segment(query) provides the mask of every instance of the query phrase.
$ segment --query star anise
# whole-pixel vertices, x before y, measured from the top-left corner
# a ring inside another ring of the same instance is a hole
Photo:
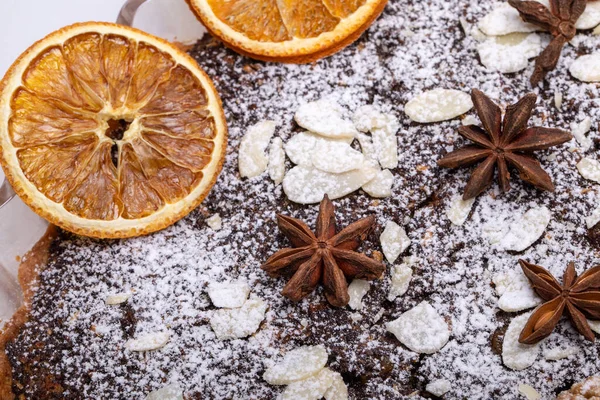
[[[529,263],[523,260],[518,260],[523,271],[532,284],[535,291],[545,302],[534,311],[520,335],[519,342],[526,344],[533,344],[549,336],[565,311],[575,327],[587,340],[595,341],[595,337],[586,319],[600,320],[600,266],[596,266],[585,271],[581,276],[577,277],[573,261],[569,263],[563,277],[562,286],[551,273],[543,267]]]
[[[553,35],[553,39],[550,43],[535,60],[535,68],[530,80],[533,86],[537,85],[540,81],[544,79],[547,73],[555,68],[560,57],[563,46],[575,36],[576,32],[575,24],[586,8],[586,0],[550,0],[550,10],[538,1],[508,0],[509,4],[517,9],[522,19],[526,22],[536,25]]]
[[[294,301],[299,301],[313,291],[319,282],[323,284],[327,300],[334,306],[342,307],[348,304],[349,300],[347,278],[357,278],[371,280],[379,278],[385,270],[384,264],[356,251],[360,244],[367,236],[374,226],[376,221],[373,215],[353,223],[336,234],[335,208],[326,194],[321,202],[316,227],[316,233],[313,233],[305,223],[298,219],[282,215],[277,216],[279,228],[290,241],[294,248],[285,248],[275,253],[260,267],[272,277],[286,276],[291,278],[282,291],[283,295]]]
[[[503,123],[501,109],[481,91],[473,89],[471,95],[476,111],[483,125],[483,129],[475,125],[461,126],[457,132],[474,143],[448,153],[437,162],[440,167],[450,168],[471,165],[481,161],[480,165],[473,171],[464,192],[463,199],[467,200],[478,195],[491,185],[496,165],[498,169],[498,178],[501,190],[506,193],[510,188],[508,164],[518,169],[521,179],[544,190],[553,191],[554,186],[549,175],[542,169],[540,164],[532,154],[532,151],[546,149],[564,143],[572,138],[570,133],[557,129],[538,127],[526,128],[537,98],[536,94],[530,93],[514,104],[507,107]]]

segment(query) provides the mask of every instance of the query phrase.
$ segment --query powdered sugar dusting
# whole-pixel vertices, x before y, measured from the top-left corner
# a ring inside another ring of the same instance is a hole
[[[494,1],[424,0],[391,0],[382,16],[356,44],[334,56],[309,65],[264,64],[241,57],[211,41],[204,42],[193,51],[222,94],[230,135],[224,170],[208,198],[194,213],[163,232],[132,240],[103,241],[80,238],[62,233],[34,300],[32,320],[9,349],[15,379],[24,386],[20,391],[27,398],[39,398],[47,393],[34,378],[49,373],[62,389],[59,398],[142,398],[167,384],[178,384],[190,398],[209,392],[215,399],[276,398],[285,389],[263,381],[263,372],[290,350],[303,346],[324,345],[329,355],[328,368],[342,374],[352,398],[403,399],[415,391],[415,398],[426,396],[425,387],[431,380],[444,379],[454,383],[445,400],[517,398],[519,384],[528,383],[546,399],[599,370],[598,345],[583,341],[564,318],[546,342],[563,342],[579,348],[579,353],[551,362],[539,356],[530,367],[517,372],[504,366],[501,353],[507,326],[520,315],[501,311],[491,278],[517,269],[519,257],[546,267],[560,277],[569,261],[576,260],[578,272],[599,262],[598,228],[588,229],[584,220],[599,205],[598,184],[580,176],[576,166],[582,157],[596,158],[597,148],[569,150],[569,144],[536,153],[556,186],[554,193],[541,192],[520,181],[516,172],[511,170],[511,191],[503,195],[495,183],[473,203],[471,215],[462,226],[453,225],[445,215],[452,198],[462,194],[471,169],[441,170],[435,165],[440,156],[466,143],[456,132],[462,121],[458,118],[438,123],[418,124],[405,115],[403,107],[416,94],[442,87],[468,92],[477,87],[503,105],[511,104],[533,89],[539,96],[530,124],[568,130],[571,123],[587,118],[600,121],[599,87],[574,79],[567,69],[578,55],[600,51],[599,37],[583,30],[574,44],[565,46],[557,67],[540,87],[532,89],[528,81],[534,65],[531,61],[524,71],[508,75],[487,71],[477,58],[477,41],[461,29],[460,18],[473,26],[495,6]],[[318,206],[294,204],[266,175],[242,180],[237,170],[240,141],[250,126],[262,120],[277,121],[276,135],[286,143],[301,131],[292,118],[300,105],[323,98],[340,103],[346,121],[361,106],[372,104],[399,119],[397,168],[391,171],[395,177],[390,198],[374,199],[359,190],[335,201],[339,227],[374,213],[379,223],[360,251],[381,251],[378,239],[388,219],[404,227],[411,243],[405,255],[418,257],[407,292],[390,303],[387,299],[391,283],[391,263],[383,280],[373,281],[360,311],[328,307],[321,288],[297,305],[280,296],[285,279],[271,279],[258,267],[279,248],[291,246],[276,227],[276,212],[299,217],[313,228]],[[215,309],[206,293],[208,283],[244,280],[268,307],[256,332],[243,339],[218,340],[209,323]],[[452,330],[447,344],[437,353],[419,356],[400,343],[384,326],[423,301],[429,302]],[[483,227],[505,222],[506,226],[531,208],[546,207],[553,215],[543,235],[524,251],[505,251],[482,236]],[[123,350],[127,340],[167,328],[172,333],[168,343],[158,350],[140,353]],[[106,294],[131,291],[136,293],[122,306],[104,305]],[[223,229],[214,232],[205,220],[217,212],[223,219]],[[594,122],[587,136],[596,143],[599,129]],[[554,107],[554,93],[562,93],[561,110]]]

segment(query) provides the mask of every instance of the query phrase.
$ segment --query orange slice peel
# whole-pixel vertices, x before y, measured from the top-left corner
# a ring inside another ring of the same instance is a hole
[[[242,54],[261,60],[294,63],[307,63],[335,53],[356,40],[382,12],[388,0],[226,0],[186,0],[192,10],[212,34],[223,41],[225,45]]]
[[[165,228],[189,213],[206,197],[217,178],[223,165],[227,139],[227,129],[220,99],[210,79],[189,56],[168,42],[135,29],[114,24],[90,22],[68,26],[51,34],[34,44],[17,59],[0,83],[0,162],[9,181],[21,199],[43,218],[67,230],[83,235],[104,238],[121,238],[141,235]]]

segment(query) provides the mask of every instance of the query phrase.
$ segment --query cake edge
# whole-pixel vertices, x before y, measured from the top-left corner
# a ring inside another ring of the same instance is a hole
[[[47,264],[51,244],[57,236],[57,230],[54,225],[50,225],[44,234],[32,248],[24,256],[18,270],[18,281],[23,293],[23,305],[16,311],[12,317],[0,331],[0,399],[14,399],[15,395],[12,389],[12,367],[9,361],[6,351],[6,345],[17,337],[22,327],[28,320],[36,285],[39,275],[43,268]]]

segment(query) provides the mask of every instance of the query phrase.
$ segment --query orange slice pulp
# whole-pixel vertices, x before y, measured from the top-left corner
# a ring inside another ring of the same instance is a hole
[[[73,232],[94,237],[132,237],[165,228],[187,214],[205,198],[216,180],[223,163],[227,137],[227,130],[220,100],[209,78],[190,57],[168,42],[131,28],[105,23],[84,23],[70,26],[55,32],[33,45],[14,63],[0,83],[0,161],[8,179],[19,196],[37,213],[51,222]]]
[[[333,54],[354,41],[366,30],[382,11],[388,0],[202,0],[186,0],[190,7],[211,33],[219,38],[228,46],[241,53],[254,58],[269,61],[305,63]]]

